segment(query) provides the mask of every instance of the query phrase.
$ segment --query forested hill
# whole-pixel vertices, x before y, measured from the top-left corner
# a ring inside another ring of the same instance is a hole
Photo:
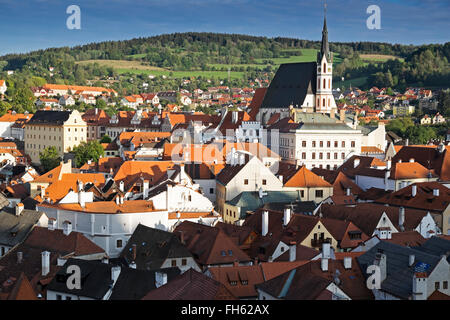
[[[122,41],[111,41],[72,47],[52,48],[24,54],[11,54],[0,57],[0,79],[6,77],[6,70],[15,70],[15,81],[22,82],[33,76],[42,78],[49,82],[83,84],[88,80],[100,81],[120,75],[134,75],[143,79],[151,73],[156,76],[166,76],[172,79],[190,77],[215,78],[243,85],[250,80],[263,75],[270,78],[281,63],[315,61],[321,42],[288,38],[272,38],[233,34],[203,33],[176,33]],[[336,85],[345,87],[349,81],[353,86],[369,87],[373,85],[391,87],[405,87],[409,85],[445,87],[450,85],[450,43],[420,46],[368,42],[340,43],[331,42],[330,46],[335,56],[335,65],[334,72],[335,80],[345,79],[344,84],[336,81]],[[113,85],[133,92],[133,84],[118,83]]]
[[[11,54],[0,57],[0,60],[9,62],[6,68],[15,69],[23,67],[27,62],[41,58],[46,55],[55,55],[68,54],[76,60],[104,59],[117,60],[126,59],[132,55],[152,53],[164,48],[189,50],[193,46],[197,52],[219,51],[219,55],[223,57],[230,56],[234,57],[276,58],[281,54],[283,49],[307,48],[320,49],[320,41],[314,41],[280,37],[272,38],[235,34],[201,33],[174,33],[151,37],[139,38],[123,41],[111,41],[96,43],[73,47],[52,48],[24,54]],[[337,53],[348,53],[354,51],[362,53],[391,55],[405,57],[412,53],[418,47],[394,44],[369,42],[339,43],[330,42],[331,50]]]

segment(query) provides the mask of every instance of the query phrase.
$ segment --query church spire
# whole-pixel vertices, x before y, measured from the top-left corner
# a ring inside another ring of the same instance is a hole
[[[326,18],[327,12],[327,4],[325,0],[324,9],[324,24],[322,34],[322,38],[321,49],[320,53],[318,57],[319,63],[325,55],[328,63],[332,62],[331,57],[331,55],[329,47],[328,37],[327,22]]]

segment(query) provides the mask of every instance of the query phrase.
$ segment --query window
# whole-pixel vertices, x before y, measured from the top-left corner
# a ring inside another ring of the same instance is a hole
[[[174,267],[178,266],[177,265],[177,263],[176,259],[173,259],[171,262],[171,266]]]
[[[323,196],[323,190],[316,190],[315,193],[316,198],[322,198]]]
[[[116,247],[118,248],[122,248],[122,246],[123,244],[121,239],[118,239],[116,242]]]
[[[66,296],[66,300],[71,300],[73,299],[69,296]]]
[[[335,141],[334,143],[334,147],[337,148],[338,146],[338,141]]]
[[[210,194],[214,194],[214,189],[212,188],[210,188],[209,191]]]
[[[323,148],[323,141],[320,141],[319,146],[320,144],[320,148]]]
[[[306,147],[306,141],[302,141],[302,147]]]
[[[341,145],[343,149],[344,147],[345,149],[345,141],[342,141]]]
[[[323,158],[323,153],[321,153],[323,152],[319,153],[319,159],[322,160]]]
[[[315,153],[313,151],[312,155],[312,159],[315,160]]]
[[[304,197],[304,190],[300,190],[301,199],[302,198]]]
[[[306,154],[304,151],[302,154],[302,159],[306,159]]]
[[[56,300],[62,300],[62,295],[57,294],[56,296]]]
[[[327,159],[330,159],[330,153],[327,153]]]
[[[187,259],[183,258],[181,262],[182,267],[183,266],[187,265]]]
[[[244,179],[244,185],[248,185],[249,182],[248,179]]]
[[[312,141],[312,147],[315,148],[316,146],[316,141]]]
[[[338,159],[338,154],[336,153],[334,153],[334,159]]]
[[[345,159],[345,153],[342,153],[341,155],[342,159]]]
[[[355,146],[355,141],[351,141],[351,147],[354,148]]]
[[[447,290],[448,288],[448,281],[444,281],[443,284],[443,289]]]
[[[327,141],[327,147],[330,148],[331,146],[331,142],[329,141]]]
[[[262,182],[263,185],[266,185],[267,184],[267,180],[263,179]]]
[[[435,282],[435,290],[439,290],[440,288],[440,283],[439,282]]]

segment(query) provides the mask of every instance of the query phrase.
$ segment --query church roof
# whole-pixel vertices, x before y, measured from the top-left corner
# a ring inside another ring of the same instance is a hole
[[[316,90],[317,62],[304,62],[302,63],[281,64],[267,91],[262,103],[260,109],[275,108],[286,108],[291,105],[296,106],[302,106],[307,94],[316,94]]]

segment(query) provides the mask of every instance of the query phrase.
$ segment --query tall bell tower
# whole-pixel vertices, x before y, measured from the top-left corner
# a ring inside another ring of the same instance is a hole
[[[322,38],[321,49],[317,56],[317,81],[316,100],[315,102],[316,108],[315,112],[328,113],[336,112],[336,104],[334,98],[332,94],[332,82],[333,60],[333,56],[329,48],[328,37],[327,22],[326,17],[327,5],[325,2],[325,9],[324,24],[322,34]]]

